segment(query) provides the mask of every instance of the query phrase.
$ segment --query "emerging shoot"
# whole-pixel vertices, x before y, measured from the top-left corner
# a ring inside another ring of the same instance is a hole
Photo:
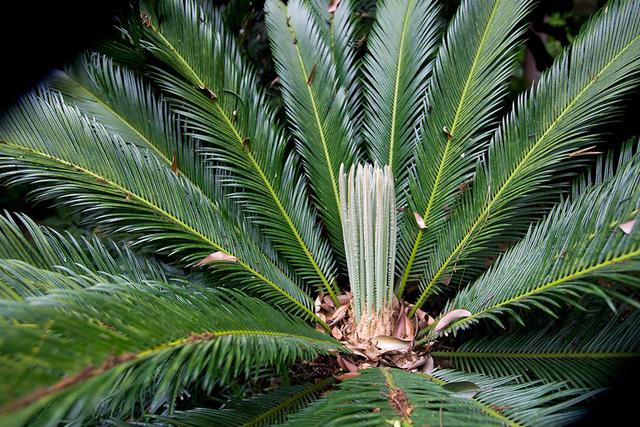
[[[355,318],[358,323],[372,324],[378,322],[390,308],[393,298],[393,279],[396,249],[396,214],[393,175],[389,166],[354,165],[347,174],[341,166],[339,185],[343,223],[343,231],[347,265],[352,292]]]

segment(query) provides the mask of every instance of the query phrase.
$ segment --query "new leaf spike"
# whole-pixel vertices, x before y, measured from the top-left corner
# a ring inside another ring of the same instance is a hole
[[[348,173],[341,166],[339,185],[343,223],[343,232],[348,270],[353,296],[355,315],[358,322],[363,318],[370,321],[377,317],[383,309],[391,306],[393,295],[393,267],[395,263],[396,245],[396,211],[393,176],[389,166],[382,167],[365,164],[351,167]]]

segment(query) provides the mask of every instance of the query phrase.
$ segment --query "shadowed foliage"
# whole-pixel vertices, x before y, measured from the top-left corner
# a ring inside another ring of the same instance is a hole
[[[640,158],[637,138],[614,146],[605,127],[618,119],[640,83],[640,0],[612,0],[594,15],[548,70],[503,113],[507,91],[535,2],[528,0],[464,0],[448,23],[437,0],[266,0],[263,20],[277,78],[265,86],[230,28],[239,24],[238,6],[191,0],[142,1],[119,19],[114,38],[85,53],[26,94],[0,117],[0,178],[5,185],[27,190],[25,200],[68,208],[84,219],[86,235],[47,228],[21,213],[3,212],[0,222],[0,426],[153,425],[165,426],[258,425],[376,426],[563,425],[579,420],[613,379],[617,365],[639,355]]]

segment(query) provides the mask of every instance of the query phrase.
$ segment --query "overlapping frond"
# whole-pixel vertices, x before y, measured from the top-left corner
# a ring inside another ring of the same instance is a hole
[[[599,140],[599,136],[593,133],[596,127],[614,118],[624,96],[637,87],[640,74],[640,2],[636,0],[622,1],[613,0],[589,22],[568,50],[559,57],[529,93],[519,98],[512,112],[492,137],[486,160],[478,164],[471,189],[452,212],[447,226],[442,228],[430,257],[417,307],[421,305],[433,287],[447,281],[451,274],[461,270],[471,271],[482,266],[481,251],[493,242],[518,238],[525,232],[533,215],[539,214],[544,201],[555,200],[563,187],[545,185],[575,163],[584,147]]]
[[[89,417],[135,418],[164,406],[170,414],[185,387],[192,385],[208,391],[232,378],[254,375],[263,366],[284,367],[302,358],[314,358],[340,346],[333,339],[253,298],[228,290],[197,290],[163,284],[123,282],[116,284],[96,282],[92,287],[79,290],[61,290],[22,302],[4,301],[0,303],[2,342],[0,425],[21,425],[28,421],[38,424],[55,425],[70,417],[78,422]]]
[[[239,401],[235,401],[225,404],[226,408],[217,410],[204,408],[197,408],[192,410],[176,412],[173,416],[159,419],[168,421],[173,425],[181,427],[204,427],[220,425],[230,425],[247,427],[252,426],[263,426],[279,424],[285,421],[287,417],[292,415],[304,408],[319,397],[320,393],[327,388],[336,380],[332,377],[317,383],[283,387],[271,392],[262,394]]]
[[[55,289],[79,289],[87,287],[100,280],[127,280],[143,283],[150,281],[166,283],[173,282],[183,282],[184,279],[165,273],[163,266],[151,259],[138,257],[125,247],[119,247],[113,242],[104,243],[94,236],[90,239],[84,238],[76,238],[68,233],[62,234],[46,227],[39,226],[26,216],[18,214],[12,215],[0,216],[0,299],[20,301],[31,297],[44,295]]]
[[[279,0],[267,0],[265,7],[268,33],[290,126],[296,139],[296,147],[301,156],[310,185],[314,193],[318,209],[335,251],[340,254],[344,254],[342,234],[338,180],[339,168],[342,163],[348,168],[357,160],[358,156],[354,131],[349,119],[347,97],[343,88],[339,86],[330,49],[319,30],[313,13],[302,0],[292,0],[286,5]]]
[[[417,140],[417,127],[424,115],[426,106],[425,99],[428,81],[432,68],[431,62],[440,40],[439,8],[437,2],[429,0],[386,0],[379,3],[376,12],[376,21],[368,37],[368,53],[363,60],[364,72],[365,113],[363,132],[371,159],[381,165],[390,165],[396,182],[396,190],[399,204],[403,206],[409,169]]]
[[[177,116],[171,112],[167,102],[155,94],[152,87],[132,71],[122,66],[117,65],[109,58],[101,55],[84,53],[79,59],[64,70],[54,73],[45,84],[63,94],[67,103],[74,105],[83,113],[93,118],[110,131],[118,134],[127,142],[151,151],[164,163],[176,172],[183,175],[203,192],[215,204],[224,204],[223,194],[212,178],[213,174],[205,170],[205,165],[199,152],[202,147],[182,134]]]
[[[598,184],[587,185],[583,182],[578,186],[580,190],[554,208],[546,218],[530,230],[522,240],[506,253],[478,280],[463,290],[447,305],[446,312],[454,308],[464,308],[472,314],[455,322],[442,332],[468,327],[483,318],[490,318],[499,323],[498,314],[509,314],[521,321],[516,310],[520,308],[538,308],[555,317],[554,310],[563,302],[576,305],[580,295],[591,294],[608,299],[618,297],[637,306],[638,303],[627,297],[629,291],[640,286],[640,280],[636,274],[640,267],[640,226],[636,223],[640,215],[640,158],[636,149],[623,151],[617,173],[612,176],[600,175]],[[612,170],[612,156],[604,170]]]
[[[321,234],[315,212],[311,207],[306,192],[306,183],[299,175],[297,156],[287,151],[287,143],[262,92],[258,87],[254,73],[243,62],[233,40],[227,35],[219,16],[210,16],[189,0],[166,0],[143,11],[148,23],[143,46],[182,77],[158,69],[155,73],[156,81],[172,100],[173,108],[180,116],[190,136],[210,146],[208,156],[215,167],[231,172],[223,182],[233,189],[232,196],[261,227],[264,232],[304,279],[328,292],[333,292],[331,283],[335,275],[333,259],[329,245]]]
[[[77,238],[69,233],[61,233],[47,227],[39,226],[25,214],[0,215],[0,259],[20,261],[37,268],[78,274],[101,275],[105,277],[122,276],[134,281],[142,283],[148,280],[164,282],[174,279],[164,272],[163,266],[148,258],[138,257],[126,247],[122,247],[112,242],[103,242],[97,236]]]
[[[167,273],[164,265],[110,242],[54,232],[21,215],[0,215],[0,426],[79,424],[94,425],[156,422],[173,425],[448,425],[560,425],[575,421],[583,412],[579,405],[610,380],[618,363],[640,355],[640,309],[637,290],[640,286],[640,145],[626,144],[617,156],[602,156],[594,172],[576,181],[571,194],[559,203],[567,177],[593,153],[605,125],[640,82],[640,0],[611,0],[494,130],[531,0],[463,0],[441,44],[437,0],[380,0],[370,35],[361,38],[358,9],[369,0],[265,0],[266,24],[284,109],[276,112],[224,23],[224,14],[215,0],[141,0],[130,17],[119,21],[121,40],[101,45],[103,54],[87,53],[26,96],[0,119],[0,179],[9,184],[27,184],[35,201],[52,200],[81,212],[89,224],[191,269],[208,268],[207,274]],[[347,264],[356,316],[392,302],[394,273],[399,273],[398,299],[407,282],[421,275],[420,295],[410,315],[442,284],[472,282],[448,302],[437,320],[396,318],[393,336],[378,336],[369,343],[384,352],[395,346],[429,352],[422,345],[490,318],[500,326],[507,315],[524,325],[524,310],[538,309],[554,317],[563,309],[568,320],[551,321],[539,330],[469,340],[457,348],[431,347],[430,357],[451,363],[460,370],[432,369],[430,374],[387,368],[377,354],[368,360],[337,358],[338,365],[350,373],[333,378],[334,361],[318,366],[344,349],[332,336],[343,336],[351,307],[339,307],[337,278]],[[377,170],[356,187],[341,171],[361,161],[361,148]],[[598,310],[621,299],[624,308],[611,318],[581,305],[596,299]],[[395,272],[395,219],[406,208]],[[520,240],[479,277],[502,244]],[[426,324],[416,343],[399,340],[420,325]],[[309,288],[331,295],[334,305],[319,297],[314,308]],[[278,122],[279,113],[287,119],[292,139]],[[203,409],[211,398],[221,405]],[[368,40],[365,58],[358,50]],[[315,322],[315,329],[294,315]],[[211,289],[216,285],[245,289]]]
[[[236,221],[214,205],[189,181],[167,168],[156,158],[123,141],[120,136],[109,133],[105,128],[81,115],[77,109],[68,106],[55,97],[30,94],[8,112],[0,125],[0,165],[3,177],[10,183],[31,183],[36,198],[54,199],[90,214],[92,219],[119,232],[137,237],[138,244],[151,245],[159,250],[173,254],[179,253],[185,263],[192,263],[218,251],[228,256],[238,258],[236,262],[215,263],[218,268],[224,267],[240,283],[253,287],[257,291],[296,312],[314,318],[309,296],[285,274],[271,258],[266,244],[261,247],[254,240],[252,231],[244,224]]]
[[[327,2],[323,0],[310,0],[311,5],[317,17],[317,26],[329,47],[336,70],[336,77],[340,86],[344,89],[346,94],[347,112],[355,132],[353,136],[357,139],[356,145],[360,146],[360,136],[359,132],[361,124],[363,112],[362,85],[360,81],[360,61],[357,56],[357,52],[364,40],[359,38],[359,26],[360,20],[357,14],[357,8],[358,0],[340,0],[335,11],[330,12]]]
[[[640,311],[637,310],[622,320],[619,315],[608,321],[601,309],[582,317],[574,312],[569,313],[570,320],[556,321],[538,331],[512,334],[474,339],[464,342],[457,350],[431,352],[432,356],[446,358],[452,361],[458,369],[494,376],[518,376],[520,380],[542,379],[546,381],[566,381],[569,386],[595,388],[607,386],[620,373],[619,368],[622,363],[631,361],[631,358],[640,356]]]
[[[291,417],[286,425],[324,426],[347,425],[369,426],[390,425],[435,425],[458,426],[481,425],[557,425],[570,421],[580,414],[575,410],[567,410],[567,406],[584,398],[581,390],[563,390],[559,384],[528,383],[524,385],[514,383],[512,378],[492,378],[480,375],[453,371],[437,371],[430,375],[412,373],[395,369],[384,368],[361,371],[361,376],[343,381],[337,390],[314,402],[306,409]],[[456,393],[455,384],[474,387],[476,392],[471,397]]]
[[[515,52],[524,30],[523,20],[531,6],[531,0],[493,0],[484,2],[466,1],[459,7],[436,57],[433,73],[429,84],[428,99],[429,111],[423,124],[416,152],[414,171],[409,181],[411,209],[421,215],[426,228],[418,228],[413,215],[406,215],[400,240],[399,263],[400,282],[398,293],[400,296],[411,274],[422,270],[427,262],[429,244],[446,221],[448,210],[452,208],[471,176],[478,156],[484,150],[489,138],[488,132],[497,119],[497,115],[507,92],[507,84],[515,64]]]

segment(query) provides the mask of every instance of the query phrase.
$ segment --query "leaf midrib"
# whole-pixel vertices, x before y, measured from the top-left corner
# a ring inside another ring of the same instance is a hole
[[[487,404],[475,397],[471,397],[469,400],[475,404],[480,410],[491,417],[495,418],[508,425],[511,427],[524,427],[524,425],[514,421],[500,411]],[[452,381],[446,381],[425,373],[416,373],[418,376],[438,385],[442,386],[450,383]]]
[[[192,333],[211,335],[212,338],[196,342],[191,342],[191,335],[185,338],[181,338],[159,346],[136,352],[135,356],[132,360],[115,365],[108,369],[93,375],[89,375],[83,378],[82,382],[72,382],[65,386],[52,389],[49,386],[45,395],[38,395],[38,398],[32,401],[28,400],[22,401],[19,407],[13,408],[11,402],[0,408],[0,414],[6,411],[11,412],[30,405],[70,388],[76,387],[88,380],[98,377],[106,372],[110,372],[116,369],[126,369],[144,360],[166,351],[170,351],[176,348],[189,345],[196,345],[208,342],[219,337],[234,336],[257,336],[286,338],[290,339],[323,344],[335,344],[330,341],[284,332],[261,330],[223,330],[221,331],[193,331]],[[93,366],[101,366],[99,363]],[[20,401],[20,397],[15,401]],[[76,372],[82,372],[81,369]]]
[[[282,401],[281,403],[256,417],[250,421],[242,425],[242,427],[248,427],[260,425],[260,423],[282,410],[291,406],[301,399],[309,395],[325,388],[336,380],[330,376],[324,380],[312,385]]]
[[[562,111],[549,127],[531,147],[516,166],[473,223],[468,231],[435,274],[419,298],[410,314],[412,317],[422,304],[430,289],[432,288],[454,258],[471,237],[476,228],[482,223],[491,210],[491,208],[496,202],[523,166],[547,136],[560,122],[564,116],[577,102],[584,94],[615,61],[635,43],[640,39],[640,35],[632,40],[611,59],[589,82],[573,99]]]
[[[315,97],[315,94],[312,88],[312,84],[306,84],[308,93],[312,106],[314,117],[320,138],[324,157],[328,168],[329,176],[331,181],[335,204],[338,213],[341,217],[339,189],[338,190],[337,180],[335,176],[333,162],[330,155],[324,129]],[[294,45],[296,53],[298,59],[304,82],[308,82],[308,75],[302,54],[298,42]],[[293,29],[289,27],[290,34],[294,40],[297,39],[296,35]]]
[[[320,268],[314,256],[302,238],[299,232],[274,189],[264,172],[256,160],[252,153],[246,153],[253,167],[257,170],[267,189],[271,197],[285,219],[287,224],[294,234],[296,240],[309,260],[324,286],[332,297],[336,304],[337,298],[325,275]],[[162,34],[158,28],[154,27],[155,34],[159,35],[167,46],[171,49],[184,66],[188,68],[196,80],[196,84],[201,88],[207,88],[206,84],[201,80],[195,71],[179,52]],[[213,102],[217,110],[233,133],[237,141],[242,146],[244,141],[238,130],[230,118],[218,102]],[[332,170],[329,170],[332,175],[332,183],[333,179]]]
[[[71,75],[65,72],[65,75],[76,84],[76,86],[82,90],[92,98],[96,102],[113,115],[132,131],[153,150],[164,163],[171,166],[172,161],[163,153],[160,150],[151,140],[128,121],[122,115],[117,112],[109,105],[101,100],[99,96],[98,96],[78,80],[77,80]],[[198,185],[193,181],[191,179],[189,175],[183,173],[182,175],[196,188],[200,191],[204,198],[208,200],[212,207],[218,210],[217,203],[208,196],[205,192],[201,191]]]
[[[429,354],[436,357],[484,358],[539,359],[600,359],[627,358],[638,357],[640,353],[634,352],[608,352],[604,351],[588,352],[583,351],[561,352],[511,352],[507,351],[503,352],[463,351],[434,351]]]
[[[98,181],[102,181],[124,194],[129,194],[130,196],[160,215],[167,218],[204,242],[219,251],[230,256],[235,256],[217,243],[171,214],[160,207],[154,204],[142,196],[126,188],[106,177],[98,174],[82,166],[31,148],[25,147],[8,142],[5,142],[6,145],[20,151],[27,152],[59,163],[67,167],[90,176]],[[308,315],[319,323],[324,326],[324,322],[320,319],[307,307],[273,282],[239,258],[237,263],[250,273],[254,275],[274,289],[305,312]],[[302,294],[308,297],[300,288],[298,288]]]
[[[450,135],[454,136],[456,132],[460,115],[467,96],[472,79],[475,75],[481,53],[487,40],[492,21],[494,20],[500,0],[496,0],[493,7],[477,49],[459,101],[456,110],[450,131]],[[443,175],[444,169],[452,141],[447,138],[444,151],[438,165],[438,169],[425,212],[422,217],[427,227],[435,199],[439,191],[439,186]],[[417,255],[424,232],[424,229],[420,228],[417,235],[412,248],[411,254],[400,283],[398,293],[398,298],[401,297]]]
[[[394,148],[396,140],[397,113],[399,101],[399,92],[401,71],[403,66],[403,60],[405,53],[405,40],[408,29],[409,12],[413,7],[413,0],[409,0],[404,14],[400,37],[400,46],[397,66],[394,84],[394,91],[392,105],[391,127],[390,131],[389,154],[389,159],[388,164],[394,169],[393,165],[394,155]]]
[[[510,298],[499,303],[495,304],[469,316],[459,320],[453,323],[439,333],[441,334],[462,324],[477,318],[483,314],[520,300],[524,299],[551,288],[573,280],[603,268],[605,268],[640,256],[640,249],[635,250],[617,257],[612,258],[581,270],[577,271],[541,285],[517,296]]]

